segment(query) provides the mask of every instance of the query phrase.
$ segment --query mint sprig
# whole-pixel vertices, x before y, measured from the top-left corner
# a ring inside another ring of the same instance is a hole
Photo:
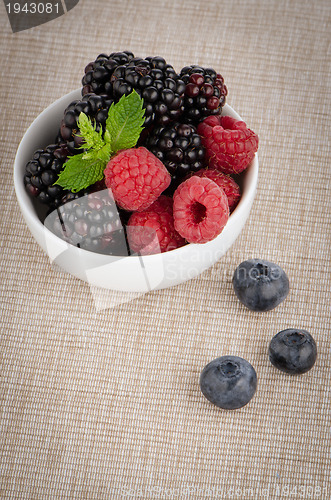
[[[79,136],[83,138],[83,143],[79,149],[83,149],[82,153],[69,157],[55,184],[56,184],[75,193],[103,179],[104,174],[104,170],[111,157],[120,150],[134,147],[139,139],[143,127],[145,110],[143,108],[143,99],[134,91],[127,96],[122,96],[118,103],[111,105],[106,122],[106,128],[104,134],[102,130],[96,131],[95,125],[86,114],[81,113],[78,120]]]
[[[115,152],[119,150],[133,148],[136,144],[143,128],[144,118],[143,101],[134,90],[131,94],[126,97],[124,95],[117,104],[111,106],[106,123],[106,130],[109,134],[109,140],[111,145],[111,149]]]
[[[79,116],[78,123],[78,127],[80,131],[79,136],[83,138],[83,145],[78,149],[99,149],[103,147],[104,143],[102,136],[102,129],[100,128],[99,132],[96,131],[96,127],[95,123],[93,124],[91,120],[85,113],[81,112]]]

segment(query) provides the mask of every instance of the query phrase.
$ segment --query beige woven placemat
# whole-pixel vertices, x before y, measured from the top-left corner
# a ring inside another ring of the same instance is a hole
[[[245,0],[221,1],[83,0],[63,17],[31,30],[12,34],[3,3],[0,7],[1,23],[1,336],[0,498],[30,499],[211,498],[330,498],[330,158],[330,5],[328,1]],[[89,286],[53,268],[31,236],[20,215],[12,183],[13,164],[16,148],[29,123],[52,101],[79,86],[85,65],[100,53],[127,49],[140,56],[162,55],[178,69],[192,63],[216,67],[224,77],[229,90],[228,101],[260,136],[260,170],[258,191],[248,223],[232,248],[218,263],[200,277],[172,289],[149,293],[128,304],[97,311]],[[221,411],[204,400],[198,385],[199,373],[207,362],[225,353],[244,357],[255,366],[259,381],[257,393],[249,405],[235,412]],[[257,315],[245,309],[236,299],[231,286],[232,272],[243,259],[260,256],[282,264],[289,277],[292,289],[286,301],[273,311]],[[310,330],[318,345],[318,360],[313,370],[300,377],[285,376],[270,365],[266,353],[272,335],[290,326]]]

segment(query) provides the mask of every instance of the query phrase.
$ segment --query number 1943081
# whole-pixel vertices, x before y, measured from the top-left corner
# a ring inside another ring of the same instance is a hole
[[[16,2],[8,2],[6,6],[8,14],[51,14],[53,13],[58,14],[60,10],[60,3],[58,2],[53,4],[49,2],[46,3],[42,2],[34,3],[36,2],[26,2],[23,4]]]

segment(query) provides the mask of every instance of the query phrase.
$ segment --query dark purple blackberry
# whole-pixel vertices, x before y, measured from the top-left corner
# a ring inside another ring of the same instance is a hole
[[[109,56],[102,54],[85,68],[86,73],[82,81],[83,85],[82,94],[93,92],[97,94],[106,94],[117,102],[122,96],[130,94],[133,89],[143,98],[145,111],[145,128],[153,123],[166,124],[179,118],[182,113],[185,84],[178,76],[173,67],[166,62],[162,57],[148,57],[144,59],[135,56],[130,52],[113,53]]]
[[[194,65],[183,67],[178,77],[186,84],[184,103],[184,107],[183,118],[196,125],[207,116],[220,114],[221,110],[225,103],[227,92],[223,77],[211,68],[204,68]]]
[[[105,54],[100,54],[95,61],[89,63],[85,69],[85,74],[82,80],[82,95],[93,93],[100,95],[105,94],[112,97],[112,86],[110,82],[111,77],[115,69],[119,66],[127,63],[134,57],[133,52],[125,51],[123,52],[112,53],[108,56]]]
[[[196,172],[202,168],[205,154],[205,150],[201,143],[201,139],[193,125],[176,122],[165,127],[159,126],[154,129],[148,137],[145,144],[148,149],[163,162],[172,177],[172,186],[177,186],[185,176],[191,172]]]
[[[56,207],[61,203],[61,199],[64,195],[66,191],[58,185],[53,185],[56,181],[68,156],[68,149],[63,145],[54,145],[48,145],[45,149],[38,149],[34,154],[31,160],[26,164],[24,178],[24,182],[26,189],[30,196],[37,199],[42,203],[51,207]]]
[[[95,125],[97,131],[99,131],[101,126],[104,131],[106,122],[108,116],[108,112],[113,100],[106,95],[87,94],[80,100],[76,100],[69,104],[65,111],[61,124],[58,139],[66,144],[71,154],[82,152],[77,149],[82,145],[83,141],[79,134],[78,121],[81,111],[91,118]]]
[[[51,213],[44,222],[47,228],[55,234],[67,242],[83,249],[99,253],[114,255],[128,255],[125,232],[115,203],[113,199],[109,194],[108,188],[103,190],[91,192],[90,193],[84,192],[69,195],[63,198],[64,203]]]
[[[126,64],[117,67],[114,71],[110,81],[113,88],[113,96],[115,100],[121,99],[122,95],[127,95],[131,93],[133,89],[144,99],[145,119],[145,127],[149,126],[153,123],[165,125],[179,118],[183,111],[183,100],[185,88],[184,82],[180,79],[172,66],[168,64],[162,57],[156,57],[148,57],[144,59],[138,58],[133,58]]]
[[[61,206],[69,202],[77,199],[92,193],[106,189],[105,180],[103,179],[100,181],[98,181],[92,185],[78,192],[74,193],[73,192],[68,190],[64,191],[64,193],[60,201],[59,206]]]

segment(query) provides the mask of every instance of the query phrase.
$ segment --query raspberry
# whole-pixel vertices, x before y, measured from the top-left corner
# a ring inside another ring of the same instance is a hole
[[[143,147],[129,149],[123,150],[111,159],[104,170],[106,186],[112,190],[114,198],[118,205],[125,210],[134,211],[142,211],[152,204],[169,185],[171,180],[170,174],[160,160]]]
[[[174,218],[174,225],[179,234],[191,243],[204,243],[213,239],[221,233],[229,217],[229,208],[227,198],[223,190],[213,181],[209,179],[193,176],[179,185],[173,196],[174,202],[173,208]]]
[[[174,221],[173,216],[170,212],[162,211],[158,212],[147,209],[146,211],[133,213],[130,218],[127,226],[129,246],[135,252],[139,252],[144,255],[147,255],[156,253],[169,251],[182,246],[186,243],[184,239],[177,232],[174,227]]]
[[[162,195],[145,210],[152,211],[157,213],[161,213],[166,212],[172,215],[173,213],[173,200],[170,196]]]
[[[233,211],[240,199],[240,189],[238,185],[233,178],[215,169],[202,169],[197,172],[194,175],[199,177],[208,178],[215,182],[219,187],[223,189],[226,195],[228,200],[229,208],[230,212]]]
[[[206,150],[206,157],[211,167],[228,174],[239,173],[243,171],[249,164],[258,148],[258,137],[252,130],[248,129],[245,123],[228,116],[209,116],[198,127],[198,132],[202,138],[202,143]]]

